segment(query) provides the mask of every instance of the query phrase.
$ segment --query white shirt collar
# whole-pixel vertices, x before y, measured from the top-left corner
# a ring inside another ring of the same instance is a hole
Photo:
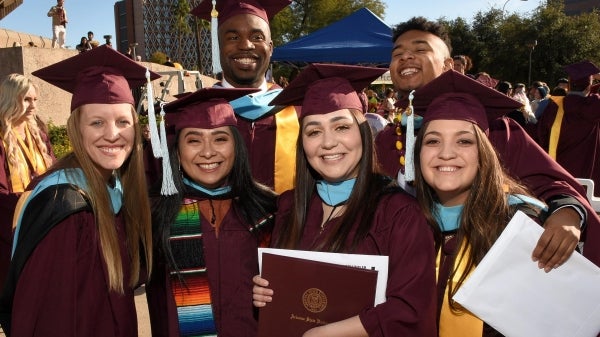
[[[265,92],[268,90],[266,78],[265,80],[264,78],[262,84],[256,89],[260,89],[260,92]],[[222,87],[227,88],[236,88],[228,82],[227,81],[224,77],[221,82]]]

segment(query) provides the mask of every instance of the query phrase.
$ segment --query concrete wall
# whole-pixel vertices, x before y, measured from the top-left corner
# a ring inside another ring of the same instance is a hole
[[[11,73],[19,73],[30,77],[39,88],[38,99],[38,112],[44,121],[51,121],[56,125],[64,125],[70,113],[71,94],[31,75],[33,71],[77,55],[77,51],[66,49],[56,49],[29,47],[12,47],[8,48],[0,48],[0,79]],[[168,87],[163,87],[159,84],[168,82],[169,76],[164,74],[161,79],[153,81],[154,97],[163,97],[163,89],[166,89],[164,93],[164,99],[169,102],[175,99],[172,95],[178,94],[181,87],[185,91],[195,91],[199,86],[204,87],[212,86],[217,80],[210,77],[199,75],[200,83],[196,83],[196,76],[174,76]],[[154,72],[179,75],[178,71],[173,68],[149,62],[140,62]],[[182,84],[178,82],[177,77],[182,78]]]
[[[27,46],[31,42],[36,46],[42,48],[51,48],[51,39],[41,36],[33,35],[25,33],[18,32],[6,29],[0,29],[0,48],[12,47],[14,43],[18,43],[22,46]]]

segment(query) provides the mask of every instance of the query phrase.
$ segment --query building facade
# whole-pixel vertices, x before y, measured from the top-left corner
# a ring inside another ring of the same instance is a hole
[[[198,70],[204,74],[211,74],[210,32],[205,27],[200,20],[188,14],[185,19],[191,29],[191,33],[184,33],[177,29],[177,23],[176,8],[179,1],[188,1],[190,8],[194,8],[201,0],[123,0],[115,2],[115,23],[116,39],[115,44],[120,51],[125,52],[131,47],[131,52],[141,56],[142,60],[149,60],[154,53],[160,52],[170,57],[172,61],[180,63],[187,70]]]
[[[600,0],[565,0],[565,13],[568,15],[577,15],[591,12],[595,9],[600,10]]]
[[[21,0],[0,0],[0,20],[6,16],[11,12],[14,10],[24,2]]]

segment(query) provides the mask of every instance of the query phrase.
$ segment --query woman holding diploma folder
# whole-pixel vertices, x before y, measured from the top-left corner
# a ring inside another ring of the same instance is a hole
[[[415,112],[423,117],[423,125],[418,134],[415,146],[415,184],[418,200],[436,235],[436,245],[438,249],[438,291],[439,337],[488,337],[502,335],[452,300],[453,296],[463,284],[499,236],[517,210],[523,211],[539,223],[543,223],[546,205],[534,198],[526,188],[510,178],[501,165],[497,154],[486,135],[489,120],[494,120],[519,107],[520,103],[455,71],[448,71],[415,92],[413,101]],[[578,233],[573,233],[572,237],[561,242],[573,252],[578,241]]]
[[[237,128],[237,120],[229,101],[257,91],[256,89],[239,89],[205,88],[165,105],[169,152],[163,155],[163,179],[172,178],[176,192],[170,195],[152,193],[153,207],[152,214],[155,249],[155,268],[146,289],[153,336],[209,336],[232,337],[255,337],[257,329],[257,312],[250,300],[253,284],[251,279],[258,271],[257,248],[269,238],[277,196],[268,188],[255,182],[251,176],[246,148]]]
[[[371,131],[364,115],[366,107],[362,104],[358,93],[387,69],[353,66],[314,64],[307,67],[271,104],[276,105],[302,105],[300,117],[300,131],[296,151],[296,189],[281,194],[271,246],[279,248],[389,256],[389,275],[387,285],[386,302],[359,312],[355,316],[308,330],[303,336],[350,336],[436,336],[434,249],[433,235],[415,199],[398,187],[393,180],[380,174],[375,156]],[[268,286],[268,281],[256,275],[253,299],[256,306],[264,306],[276,296]]]

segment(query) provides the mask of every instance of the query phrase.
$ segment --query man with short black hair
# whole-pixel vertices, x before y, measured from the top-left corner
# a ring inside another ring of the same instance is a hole
[[[269,106],[270,102],[277,96],[282,89],[279,85],[267,81],[266,76],[273,50],[273,45],[269,23],[273,16],[290,4],[290,0],[221,0],[216,2],[218,17],[219,56],[222,69],[223,79],[215,85],[230,88],[259,88],[260,92],[246,96],[231,102],[238,119],[238,126],[248,148],[253,177],[259,182],[268,186],[280,193],[293,188],[293,174],[295,166],[295,148],[299,129],[298,116],[293,106]],[[191,13],[205,20],[211,20],[212,4],[210,0],[203,0]]]
[[[572,252],[580,238],[582,226],[587,218],[586,228],[587,234],[585,255],[596,264],[600,266],[600,243],[596,243],[600,238],[600,219],[587,201],[583,187],[568,172],[545,153],[513,119],[504,117],[493,120],[490,124],[488,137],[498,152],[505,168],[512,176],[516,177],[538,197],[549,205],[549,216],[544,224],[545,230],[532,255],[539,267],[548,271],[561,265]],[[453,61],[450,55],[450,42],[445,27],[421,17],[416,17],[395,27],[393,35],[394,44],[390,66],[390,74],[395,87],[406,97],[411,90],[417,90],[444,72],[452,69]],[[377,153],[383,168],[387,174],[398,177],[399,182],[403,180],[404,172],[405,133],[406,129],[404,125],[388,125],[376,138]],[[408,106],[408,100],[401,104],[404,109]]]
[[[88,43],[90,44],[91,48],[95,48],[99,46],[99,42],[98,41],[94,39],[94,33],[92,31],[88,31],[87,35],[88,37]]]
[[[562,89],[569,90],[569,80],[566,78],[560,78],[557,82],[557,87],[564,88]]]

